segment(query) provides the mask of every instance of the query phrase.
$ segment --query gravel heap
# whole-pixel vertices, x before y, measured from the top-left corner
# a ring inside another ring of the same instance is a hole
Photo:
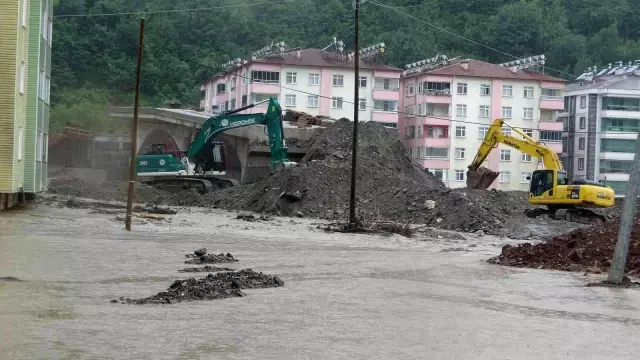
[[[214,274],[209,274],[205,277],[200,279],[191,278],[184,280],[176,280],[165,292],[161,292],[150,297],[138,299],[122,298],[111,300],[116,303],[120,302],[124,304],[168,304],[178,302],[200,300],[210,300],[237,297],[241,297],[247,295],[240,289],[248,289],[278,287],[284,286],[284,282],[279,277],[256,272],[250,269],[245,269],[235,272],[222,272]]]
[[[616,219],[599,226],[594,226],[575,230],[566,234],[552,238],[545,242],[534,245],[528,243],[516,246],[505,245],[500,255],[489,260],[491,263],[509,266],[576,271],[585,270],[595,272],[607,271],[610,267],[619,229],[619,220]],[[636,218],[633,227],[627,261],[626,271],[632,274],[640,272],[640,218]]]

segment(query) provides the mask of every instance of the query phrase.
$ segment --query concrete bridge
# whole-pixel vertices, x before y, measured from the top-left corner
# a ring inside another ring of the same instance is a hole
[[[145,153],[151,150],[153,144],[162,144],[172,139],[182,152],[187,149],[198,129],[212,114],[183,109],[165,108],[140,108],[137,138],[137,154]],[[226,145],[229,156],[227,177],[234,178],[243,184],[269,174],[269,147],[263,145],[268,139],[263,125],[254,125],[240,128],[231,129],[218,136],[216,140],[221,141]],[[295,144],[310,139],[319,127],[301,128],[285,123],[284,130],[288,148],[290,161],[298,161],[307,152],[307,148]],[[117,121],[124,121],[130,125],[133,118],[133,107],[115,107],[109,109],[110,117]]]

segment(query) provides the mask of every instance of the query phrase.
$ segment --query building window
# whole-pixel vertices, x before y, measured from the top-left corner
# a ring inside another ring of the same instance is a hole
[[[17,147],[18,145],[17,154],[17,160],[22,160],[23,152],[23,128],[21,127],[19,127],[17,137],[18,135]]]
[[[365,76],[361,76],[359,82],[360,88],[366,88],[367,86],[367,77]]]
[[[448,148],[439,148],[427,147],[426,150],[425,159],[435,159],[444,160],[448,159]]]
[[[521,175],[521,183],[529,183],[531,178],[532,173],[530,172],[522,172]]]
[[[490,109],[488,105],[480,105],[479,110],[479,117],[489,117],[490,115]]]
[[[216,89],[216,94],[221,94],[226,92],[226,84],[224,83],[219,83],[221,84],[217,84]]]
[[[243,104],[240,106],[247,106],[247,105],[248,96],[247,95],[243,95],[241,100],[241,104]]]
[[[510,181],[510,172],[501,172],[500,175],[500,183],[509,183]]]
[[[580,108],[586,108],[586,96],[581,96],[580,99]]]
[[[285,106],[291,107],[295,107],[296,105],[296,95],[294,94],[289,94],[285,95]]]
[[[448,127],[446,126],[431,125],[427,125],[427,138],[448,138]]]
[[[527,136],[532,137],[533,137],[533,130],[531,129],[522,129],[522,130]]]
[[[457,86],[457,94],[462,94],[466,95],[467,93],[467,84],[465,83],[458,83]]]
[[[513,86],[511,85],[503,85],[503,97],[512,97],[513,95]]]
[[[385,78],[375,78],[375,82],[374,89],[377,90],[388,90],[395,91],[399,90],[399,79]]]
[[[584,150],[585,148],[585,139],[584,137],[580,137],[579,140],[579,150]]]
[[[228,110],[235,110],[236,108],[236,99],[231,99],[230,101],[230,105]]]
[[[504,127],[501,129],[501,133],[505,136],[511,136],[511,128],[509,127]]]
[[[341,97],[333,97],[332,100],[332,108],[337,109],[342,109],[343,107],[343,98]]]
[[[534,88],[532,87],[524,87],[524,97],[527,98],[533,98],[534,96]]]
[[[317,108],[319,103],[319,96],[317,95],[308,95],[307,100],[307,107],[312,108]]]
[[[45,103],[49,104],[50,102],[50,90],[51,80],[49,76],[47,75],[45,75],[45,100],[44,98]]]
[[[50,46],[52,43],[52,22],[51,17],[47,17],[48,38],[49,39],[47,39]]]
[[[467,115],[467,105],[463,104],[457,104],[456,107],[456,116],[462,117],[466,117]]]
[[[480,95],[485,96],[489,96],[490,94],[490,85],[485,84],[481,84],[480,89]]]
[[[455,136],[458,137],[462,137],[462,138],[466,137],[466,126],[456,126],[455,129]]]
[[[578,158],[578,170],[584,170],[584,158]]]
[[[531,163],[532,161],[532,156],[529,154],[522,153],[521,156],[521,162],[526,163]]]
[[[413,84],[408,84],[406,88],[406,95],[404,96],[414,96],[415,94],[415,85]]]
[[[18,77],[19,75],[18,83],[19,81],[18,87],[19,85],[18,91],[19,89],[20,94],[24,94],[25,88],[25,71],[26,73],[25,64],[23,60],[20,64]],[[44,83],[43,86],[45,85]]]
[[[252,93],[250,98],[252,103],[255,103],[263,101],[268,100],[272,97],[279,101],[279,97],[278,95],[266,94],[256,93]]]
[[[257,83],[261,83],[278,84],[280,77],[280,72],[254,70],[251,73],[251,78],[252,82]]]
[[[585,129],[586,127],[586,118],[584,117],[580,117],[579,122],[579,128],[581,129]]]
[[[230,81],[230,91],[234,90],[236,87],[236,80],[235,78]]]
[[[502,117],[506,119],[511,119],[512,117],[512,107],[502,107]]]
[[[415,136],[415,126],[406,126],[405,129],[405,138],[414,138]]]
[[[527,120],[533,120],[533,108],[524,108],[524,119]]]
[[[489,127],[484,126],[480,126],[479,129],[478,138],[480,139],[484,139],[486,136],[489,130]]]
[[[48,135],[49,134],[45,133],[43,135],[43,161],[46,162],[48,161]]]
[[[314,73],[310,73],[308,76],[308,84],[311,85],[319,85],[320,79],[320,74]]]
[[[455,181],[465,181],[465,174],[464,170],[455,170]]]
[[[367,107],[366,103],[366,99],[364,98],[359,98],[359,104],[358,104],[360,112],[361,111],[365,111]]]
[[[455,159],[461,160],[465,159],[465,148],[456,148],[455,151]]]
[[[429,169],[427,170],[444,182],[446,182],[448,179],[448,170],[446,169]]]
[[[340,87],[344,85],[344,76],[342,75],[333,75],[333,86],[336,87]]]
[[[540,141],[551,142],[562,142],[562,131],[557,131],[541,130],[540,133]]]
[[[503,161],[511,161],[511,150],[505,149],[501,149],[500,152],[500,160]]]
[[[297,73],[295,72],[287,72],[285,82],[286,80],[286,84],[293,84],[293,85],[297,84]]]
[[[43,143],[43,135],[42,131],[38,130],[37,136],[36,153],[36,160],[38,161],[42,161],[42,160],[43,152],[42,154],[43,148],[42,149]]]
[[[374,109],[375,111],[396,112],[398,109],[398,101],[384,100],[374,100]]]

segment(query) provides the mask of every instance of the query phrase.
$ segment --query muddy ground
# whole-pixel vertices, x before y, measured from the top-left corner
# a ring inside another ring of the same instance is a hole
[[[135,225],[130,233],[111,214],[89,213],[82,209],[42,205],[37,208],[7,212],[0,217],[0,277],[16,277],[23,281],[0,281],[0,323],[0,357],[4,359],[300,359],[418,359],[426,357],[443,360],[473,359],[488,360],[565,358],[585,360],[634,359],[640,346],[640,291],[585,287],[586,283],[598,281],[605,275],[557,272],[498,266],[486,263],[485,259],[499,254],[502,246],[517,241],[437,229],[434,237],[418,230],[415,237],[328,233],[316,227],[324,220],[274,217],[269,221],[247,222],[236,218],[237,212],[191,208],[168,216],[166,221]],[[191,301],[168,305],[128,306],[109,302],[120,296],[136,299],[165,291],[172,282],[192,276],[180,273],[186,253],[205,247],[213,254],[230,252],[240,261],[229,267],[250,268],[280,277],[285,287],[241,290],[249,296],[213,301]],[[449,238],[448,234],[457,234],[461,239]]]

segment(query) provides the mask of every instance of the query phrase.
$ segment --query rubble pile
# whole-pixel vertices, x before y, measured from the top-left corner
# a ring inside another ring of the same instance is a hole
[[[329,117],[323,116],[315,116],[302,112],[292,110],[288,109],[285,113],[283,120],[292,124],[300,127],[317,126],[327,126],[332,124],[335,120]]]
[[[184,272],[182,273],[191,272],[212,272],[231,271],[235,271],[235,269],[226,267],[220,267],[212,266],[206,265],[208,266],[201,267],[197,267],[185,268],[177,271],[180,272]]]
[[[184,280],[177,280],[165,291],[149,297],[140,299],[120,298],[111,302],[119,302],[125,304],[168,304],[178,302],[200,300],[209,300],[236,297],[241,297],[247,295],[240,289],[249,289],[279,287],[284,286],[284,282],[276,276],[268,275],[256,272],[250,269],[246,269],[235,272],[222,272],[215,274],[209,274],[205,277],[200,279],[191,278]]]
[[[230,253],[225,254],[221,253],[216,255],[217,254],[207,254],[207,248],[202,249],[197,250],[192,254],[187,254],[186,257],[190,259],[186,261],[185,260],[185,264],[202,264],[225,263],[231,263],[239,261],[233,257]]]
[[[394,131],[374,122],[361,124],[359,136],[357,183],[358,214],[364,221],[383,220],[428,224],[442,229],[472,232],[482,230],[489,234],[505,234],[505,226],[516,226],[511,218],[515,215],[522,217],[527,197],[510,193],[449,189],[436,177],[423,169],[411,159]],[[342,118],[316,134],[307,154],[296,166],[279,169],[268,178],[256,183],[225,189],[199,200],[200,205],[211,205],[231,209],[331,219],[344,219],[348,211],[350,194],[352,122]]]
[[[563,235],[552,238],[545,242],[534,245],[528,243],[516,246],[505,245],[500,255],[489,260],[491,263],[508,266],[575,271],[601,272],[609,269],[617,240],[619,225],[619,220],[614,220],[601,225],[578,229]],[[640,270],[640,218],[636,218],[634,222],[627,261],[626,270],[631,274],[637,274]]]
[[[48,192],[52,194],[69,196],[81,198],[88,198],[107,201],[126,201],[127,197],[128,182],[113,182],[97,183],[83,180],[73,175],[60,174],[50,180],[48,187]],[[168,194],[165,192],[144,184],[139,183],[135,184],[134,202],[138,203],[153,204],[168,204],[172,202],[166,200]]]

